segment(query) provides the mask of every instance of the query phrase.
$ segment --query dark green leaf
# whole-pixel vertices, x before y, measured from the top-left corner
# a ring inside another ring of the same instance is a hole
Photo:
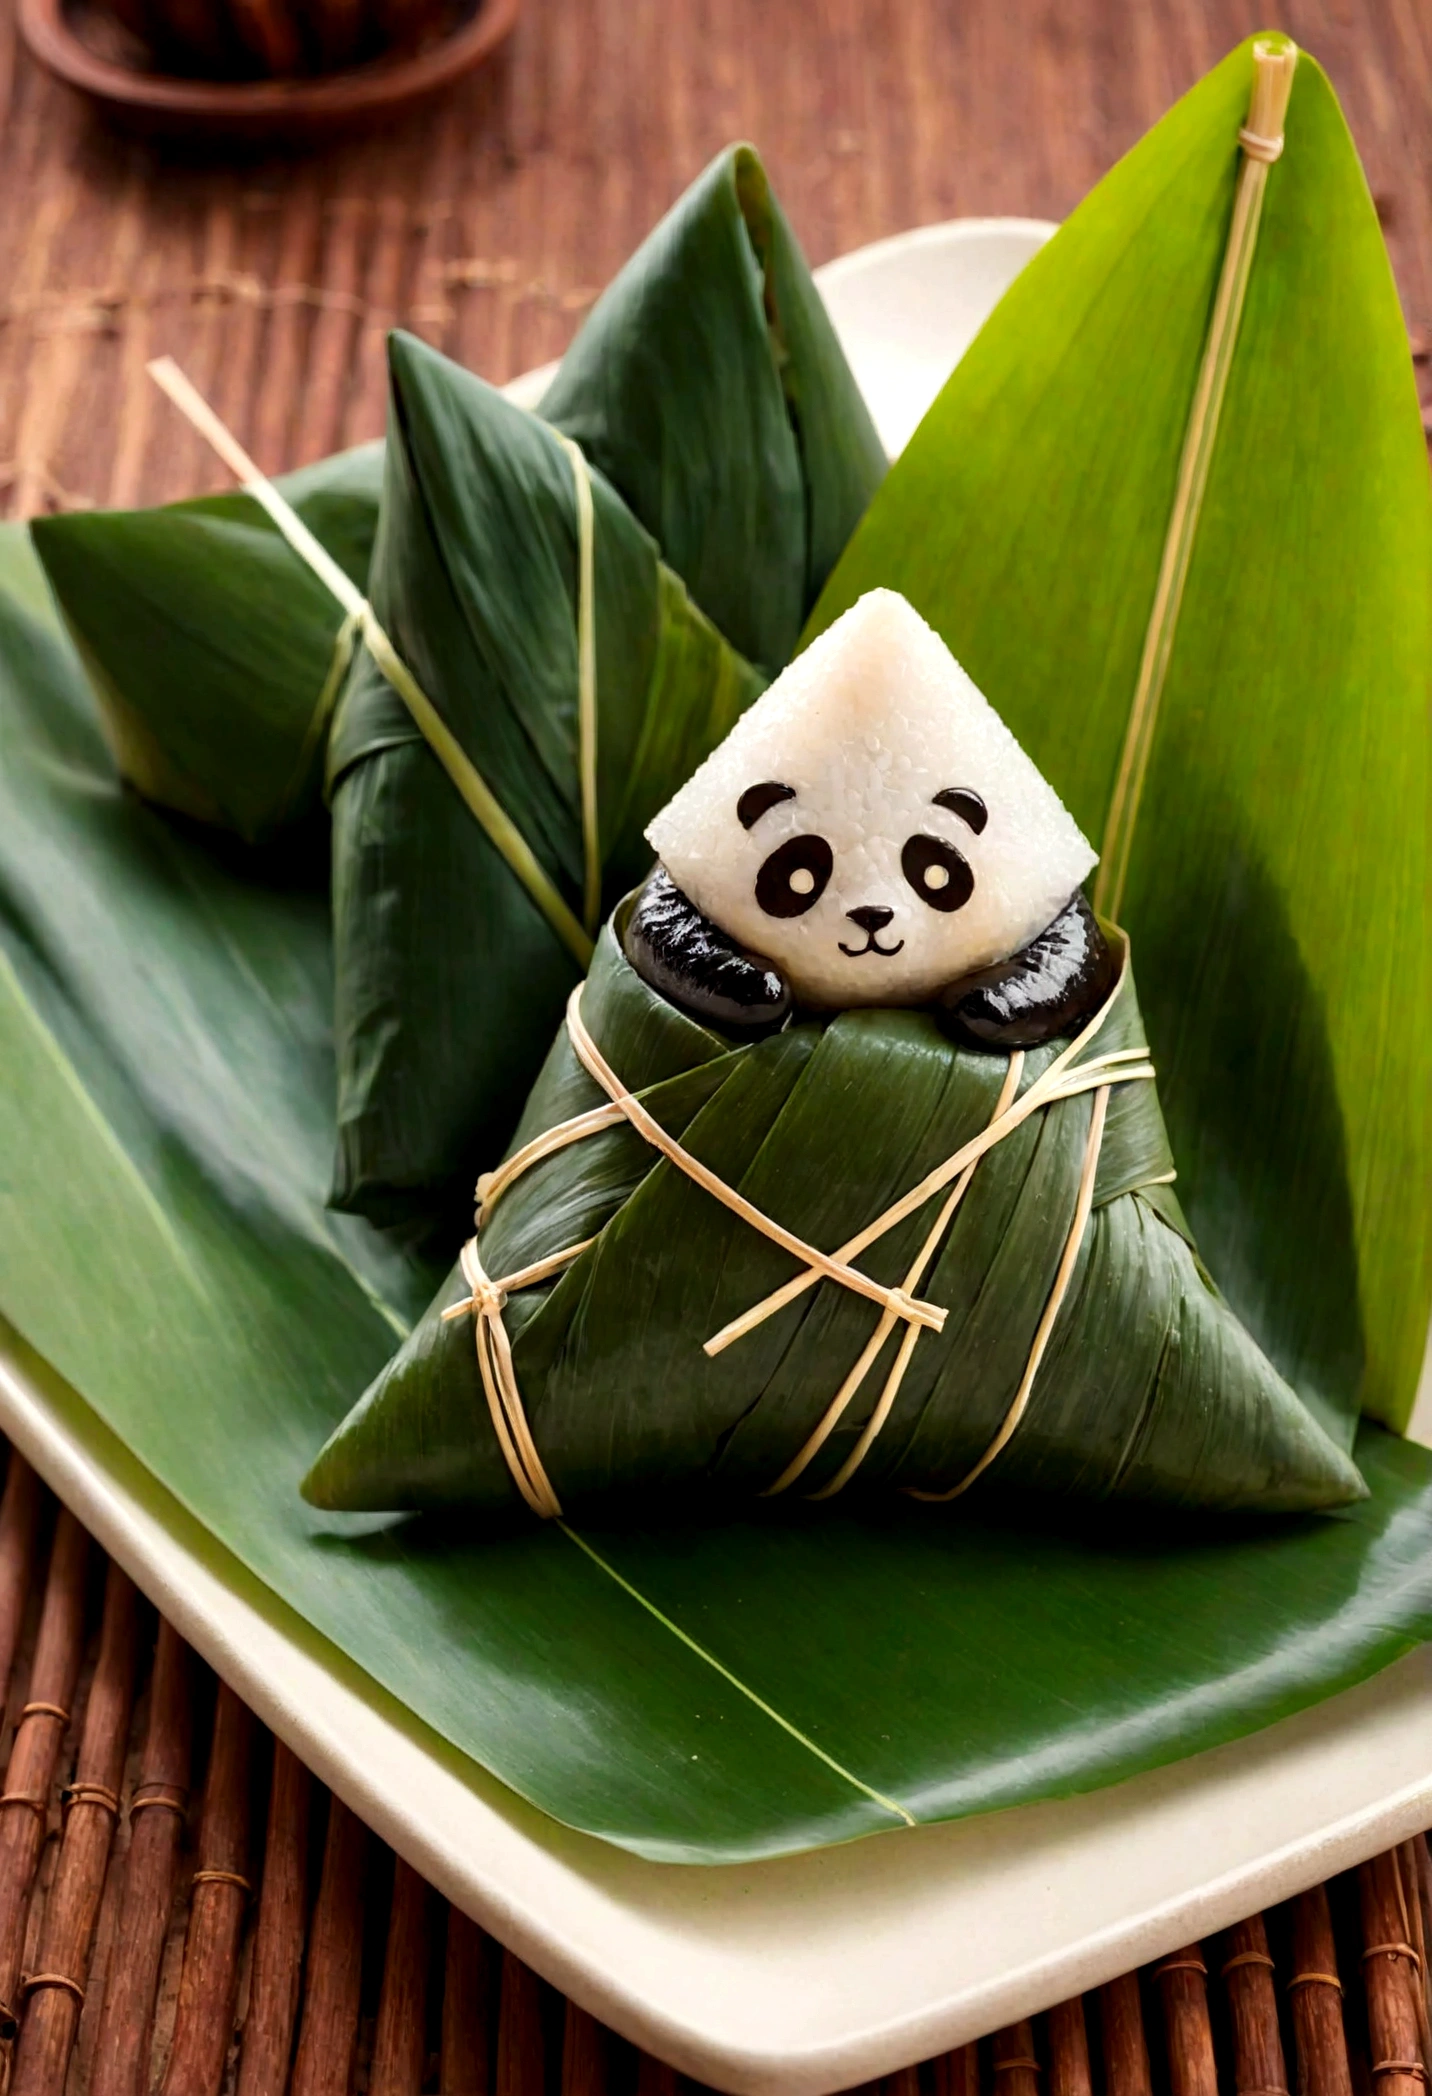
[[[613,1489],[676,1504],[712,1481],[743,1500],[773,1485],[819,1425],[880,1322],[874,1304],[827,1280],[713,1358],[702,1343],[799,1273],[799,1264],[621,1125],[543,1159],[491,1205],[478,1239],[483,1268],[494,1282],[594,1238],[558,1279],[507,1296],[517,1388],[547,1475],[563,1507],[581,1513]],[[1074,1269],[1024,1416],[981,1485],[1229,1510],[1300,1511],[1360,1496],[1360,1480],[1204,1280],[1188,1243],[1143,1196],[1166,1181],[1171,1164],[1153,1084],[1138,1079],[1109,1095],[1110,1144]],[[583,1018],[612,1069],[701,1164],[808,1244],[831,1248],[851,1240],[988,1126],[1008,1059],[951,1045],[925,1012],[864,1010],[800,1024],[734,1053],[668,1005],[630,969],[609,926],[582,997]],[[968,1478],[995,1443],[1025,1376],[1072,1228],[1096,1102],[1088,1092],[1035,1112],[983,1158],[915,1294],[947,1308],[945,1330],[921,1333],[887,1417],[856,1471],[855,1493],[908,1485],[944,1492]],[[521,1502],[487,1411],[470,1318],[443,1317],[470,1292],[456,1271],[413,1336],[321,1454],[304,1488],[319,1505],[357,1510],[462,1505],[506,1514]],[[800,1482],[803,1494],[842,1478],[893,1366],[904,1327],[896,1328]],[[605,1102],[563,1034],[542,1078],[543,1107],[523,1117],[524,1140]],[[871,1279],[901,1286],[945,1196],[942,1190],[878,1240],[859,1262]],[[1144,1046],[1132,975],[1126,974],[1107,1020],[1080,1059]],[[1064,1043],[1023,1056],[1022,1093],[1029,1093]]]
[[[340,1143],[336,1201],[386,1221],[470,1206],[472,1184],[509,1133],[578,970],[566,946],[462,800],[398,695],[366,654],[359,659],[331,735]],[[582,909],[583,840],[578,779],[578,546],[573,463],[549,428],[411,337],[391,340],[392,410],[383,505],[369,588],[375,612],[403,659],[572,910]],[[649,861],[644,825],[759,691],[762,680],[720,639],[617,495],[593,472],[598,834],[609,891],[618,894]]]
[[[539,412],[574,438],[626,500],[705,612],[740,652],[773,673],[793,654],[802,623],[886,469],[883,451],[800,250],[752,148],[740,145],[723,151],[687,191],[604,293],[564,358]]]
[[[252,497],[230,494],[135,512],[81,512],[38,519],[32,527],[40,555],[101,700],[108,732],[126,774],[151,799],[256,842],[319,811],[335,642],[342,616],[325,587],[305,569]],[[382,446],[372,443],[283,478],[277,485],[360,588],[366,580],[382,475]]]

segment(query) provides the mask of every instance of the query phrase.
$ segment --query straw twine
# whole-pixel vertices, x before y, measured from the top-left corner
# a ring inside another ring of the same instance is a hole
[[[824,1277],[876,1302],[882,1313],[873,1335],[812,1433],[765,1495],[783,1492],[805,1471],[850,1405],[897,1321],[907,1327],[887,1382],[851,1454],[813,1498],[830,1498],[853,1477],[889,1417],[922,1328],[942,1331],[948,1313],[914,1294],[945,1236],[980,1159],[1037,1110],[1092,1090],[1095,1096],[1071,1223],[1059,1265],[1013,1399],[993,1440],[972,1469],[953,1487],[936,1493],[907,1488],[918,1499],[948,1501],[968,1489],[1005,1447],[1020,1423],[1074,1272],[1090,1214],[1111,1089],[1119,1083],[1153,1080],[1146,1048],[1117,1050],[1082,1059],[1118,999],[1128,967],[1128,942],[1123,940],[1119,978],[1093,1019],[1021,1096],[1025,1055],[1013,1053],[988,1126],[832,1255],[813,1247],[760,1210],[671,1136],[609,1066],[582,1019],[580,985],[568,1002],[566,1025],[572,1048],[582,1066],[608,1095],[609,1104],[571,1118],[535,1138],[480,1184],[480,1226],[503,1193],[524,1173],[568,1146],[625,1121],[664,1158],[748,1225],[801,1261],[802,1273],[705,1343],[705,1352],[715,1355]],[[502,1313],[510,1295],[562,1271],[598,1240],[589,1237],[499,1280],[486,1275],[474,1235],[459,1257],[471,1293],[442,1312],[444,1322],[472,1314],[479,1371],[499,1447],[526,1505],[541,1518],[558,1518],[563,1510],[535,1443],[525,1411]],[[848,1262],[948,1186],[951,1190],[901,1286],[888,1288]]]

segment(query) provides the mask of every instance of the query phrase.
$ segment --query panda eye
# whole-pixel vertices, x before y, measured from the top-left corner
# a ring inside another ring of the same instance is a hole
[[[974,888],[974,875],[968,862],[955,846],[931,836],[918,833],[907,840],[901,853],[901,866],[905,879],[918,897],[930,907],[942,913],[952,913],[967,904]]]
[[[789,839],[767,856],[756,876],[755,897],[764,913],[775,918],[795,918],[813,907],[827,886],[833,867],[833,851],[827,840],[816,834],[803,834]]]

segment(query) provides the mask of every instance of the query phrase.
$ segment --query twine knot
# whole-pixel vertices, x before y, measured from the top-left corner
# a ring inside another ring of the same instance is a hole
[[[1245,125],[1238,133],[1239,143],[1248,157],[1270,165],[1280,158],[1284,149],[1285,140],[1281,133],[1274,137],[1262,136]]]

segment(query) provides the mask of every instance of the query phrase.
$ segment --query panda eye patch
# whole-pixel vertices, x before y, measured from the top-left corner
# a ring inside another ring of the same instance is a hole
[[[981,796],[970,788],[946,788],[938,792],[933,798],[932,804],[947,809],[964,821],[975,835],[982,833],[988,821],[988,810]]]
[[[749,830],[769,810],[782,802],[795,798],[795,789],[780,782],[767,781],[750,786],[742,792],[737,803],[737,817],[743,828]]]
[[[813,907],[827,886],[833,867],[833,851],[827,840],[817,834],[809,833],[788,839],[765,858],[755,880],[755,897],[764,914],[776,918],[794,918]]]
[[[974,875],[968,862],[956,847],[930,835],[916,834],[907,840],[901,853],[901,867],[906,881],[918,897],[930,907],[942,913],[952,913],[967,904],[974,888]]]

